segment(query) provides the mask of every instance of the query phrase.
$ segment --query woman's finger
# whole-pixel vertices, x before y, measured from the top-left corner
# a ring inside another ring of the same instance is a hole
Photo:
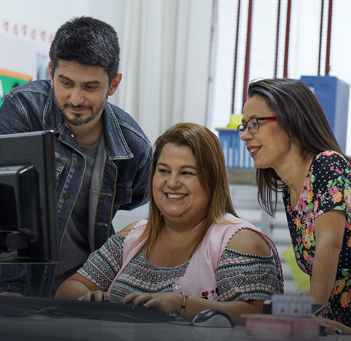
[[[86,292],[83,296],[83,300],[86,301],[91,301],[91,292],[90,291]]]
[[[99,290],[97,291],[92,291],[94,292],[89,291],[85,293],[76,300],[83,301],[88,301],[105,302],[109,302],[110,298],[110,294],[107,292],[103,292]]]
[[[155,298],[154,294],[148,293],[143,293],[145,294],[140,294],[136,297],[134,298],[133,303],[136,305],[140,305],[147,306],[149,301],[155,300]]]
[[[325,330],[327,334],[340,335],[342,335],[342,331],[338,328],[334,326],[330,325],[325,325]]]
[[[129,294],[122,299],[121,302],[121,303],[125,304],[133,302],[135,298],[139,295],[141,294],[139,293],[134,293],[136,292]]]
[[[318,318],[320,321],[320,325],[324,326],[325,327],[325,331],[329,334],[336,335],[350,335],[351,333],[351,328],[348,327],[342,324],[332,320],[330,320],[323,318]]]
[[[104,292],[103,295],[103,300],[104,302],[108,302],[108,304],[111,300],[110,299],[110,293],[108,292]]]
[[[178,294],[172,293],[161,293],[159,294],[152,294],[153,298],[147,301],[143,306],[147,308],[155,308],[160,311],[164,313],[168,314],[176,312],[179,307],[179,305]]]
[[[104,293],[101,291],[96,291],[91,293],[92,299],[93,300],[97,302],[102,302],[104,299]]]

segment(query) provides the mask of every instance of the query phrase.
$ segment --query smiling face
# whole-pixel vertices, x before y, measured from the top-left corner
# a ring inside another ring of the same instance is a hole
[[[287,162],[291,155],[293,147],[294,147],[292,141],[283,130],[278,125],[277,121],[259,121],[259,131],[252,135],[247,128],[240,138],[246,143],[246,146],[255,162],[255,166],[258,168],[273,168],[278,172],[279,167]],[[252,118],[275,116],[273,112],[268,108],[264,99],[258,95],[254,95],[253,97],[249,98],[245,104],[243,111],[243,125]]]
[[[51,65],[49,63],[49,69],[51,80],[55,90],[55,101],[62,113],[67,123],[72,126],[77,126],[94,125],[100,118],[107,101],[108,96],[113,94],[117,88],[120,80],[117,75],[110,87],[107,72],[102,67],[96,66],[90,66],[82,65],[74,61],[70,61],[60,60],[53,76]]]
[[[195,225],[206,217],[208,213],[209,203],[209,195],[201,184],[198,175],[196,160],[191,149],[187,146],[178,146],[172,143],[166,143],[162,149],[157,164],[152,184],[153,196],[155,203],[164,216],[166,223],[171,220],[174,222],[181,221],[191,225]]]

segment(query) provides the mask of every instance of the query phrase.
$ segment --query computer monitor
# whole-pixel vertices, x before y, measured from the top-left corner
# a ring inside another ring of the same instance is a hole
[[[58,241],[57,218],[56,189],[53,131],[42,131],[34,132],[4,135],[0,135],[0,263],[52,263],[58,261]]]

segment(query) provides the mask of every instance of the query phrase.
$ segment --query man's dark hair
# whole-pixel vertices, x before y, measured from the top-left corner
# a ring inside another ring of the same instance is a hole
[[[82,16],[68,21],[59,28],[51,45],[49,54],[51,62],[52,70],[53,75],[60,59],[68,61],[75,61],[83,65],[92,66],[99,66],[104,68],[109,78],[110,85],[118,71],[120,56],[120,51],[117,34],[113,27],[102,21],[90,17]]]

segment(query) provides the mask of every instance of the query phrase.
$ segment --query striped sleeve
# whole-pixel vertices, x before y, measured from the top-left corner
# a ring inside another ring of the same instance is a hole
[[[112,235],[102,247],[91,254],[83,265],[82,268],[78,270],[78,273],[99,286],[103,289],[107,291],[110,285],[120,269],[122,264],[123,250],[123,246],[125,237],[118,235]]]
[[[269,299],[274,294],[283,294],[283,278],[280,276],[276,258],[272,251],[271,256],[265,257],[245,254],[226,248],[222,255],[216,272],[216,276],[218,287],[219,301],[235,301],[264,300]]]

